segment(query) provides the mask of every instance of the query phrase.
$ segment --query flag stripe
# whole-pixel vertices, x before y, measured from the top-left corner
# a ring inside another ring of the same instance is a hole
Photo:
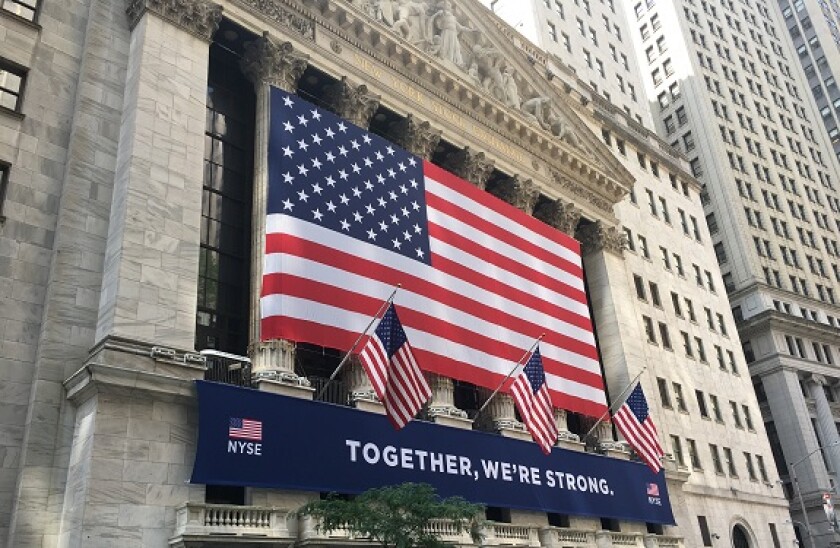
[[[521,354],[522,343],[527,343],[528,337],[512,332],[498,332],[495,324],[476,319],[459,311],[442,308],[439,314],[447,316],[448,321],[415,310],[429,309],[432,303],[426,303],[422,298],[406,293],[402,300],[403,305],[416,305],[403,311],[402,316],[406,322],[423,327],[423,332],[439,333],[452,342],[481,348],[486,353],[496,357],[515,361]],[[354,313],[372,315],[380,302],[370,297],[304,278],[284,274],[276,275],[266,279],[267,286],[280,290],[288,297],[304,299],[315,292],[319,295],[319,301],[323,300],[339,308],[335,314]],[[600,375],[582,368],[575,368],[550,359],[547,370],[573,378],[596,387],[600,386]],[[557,354],[568,361],[576,361],[576,356],[566,352],[566,348],[580,345],[575,341],[555,334],[545,346],[550,353]],[[461,327],[465,318],[472,320],[477,326],[486,328],[478,333]],[[522,331],[539,332],[539,326],[529,324]],[[278,297],[270,296],[264,299],[267,305]],[[413,345],[417,348],[429,348],[418,342]],[[291,309],[288,314],[293,315]]]
[[[664,453],[658,439],[658,434],[652,420],[649,415],[649,411],[641,384],[637,384],[618,411],[613,416],[614,421],[621,434],[653,472],[657,473],[661,468],[661,458]]]
[[[461,184],[461,180],[453,174],[425,160],[423,167],[426,180],[433,182],[426,190],[448,201],[463,203],[465,208],[482,219],[487,219],[493,224],[511,233],[520,234],[529,241],[533,242],[541,248],[553,253],[575,264],[580,264],[580,243],[570,236],[565,234],[526,214],[517,215],[515,221],[511,215],[511,206],[499,200],[489,199],[486,191],[470,184]]]
[[[263,295],[269,295],[275,290],[269,278],[275,273],[283,272],[316,279],[337,287],[347,287],[359,291],[365,290],[377,298],[399,282],[414,295],[425,297],[430,300],[413,304],[409,308],[449,310],[448,314],[457,309],[490,323],[494,331],[527,333],[533,341],[533,333],[546,332],[548,338],[568,336],[575,340],[556,339],[554,343],[564,347],[582,358],[564,357],[571,365],[580,366],[594,372],[600,372],[592,333],[570,324],[559,317],[564,311],[550,305],[543,306],[548,311],[537,310],[514,300],[519,294],[510,291],[500,295],[450,277],[441,270],[427,270],[413,266],[418,275],[405,273],[397,268],[386,267],[374,257],[370,261],[354,255],[356,243],[352,238],[339,238],[334,247],[310,242],[296,235],[284,235],[267,238],[267,248],[271,250],[283,248],[284,253],[272,253],[266,257]],[[317,232],[320,227],[310,225],[293,228],[296,233]],[[307,259],[306,256],[319,257],[318,261]],[[482,325],[477,331],[486,331],[487,325]],[[266,316],[279,311],[268,310]]]
[[[331,340],[335,345],[345,348],[349,348],[370,320],[360,316],[362,321],[358,331],[350,331],[320,323],[291,317],[281,319],[277,317],[267,318],[263,324],[263,328],[276,337],[316,344],[321,340]],[[459,360],[447,351],[445,355],[414,348],[414,353],[418,361],[423,364],[423,370],[442,375],[451,375],[451,371],[460,371],[479,386],[498,386],[513,366],[510,361],[499,361],[497,365],[507,367],[494,370],[484,367],[477,367],[474,363],[489,363]],[[598,412],[603,413],[607,404],[598,401],[604,394],[597,389],[547,372],[546,377],[547,384],[552,387],[550,393],[554,406],[573,409],[590,416],[597,416]],[[408,336],[414,338],[414,332],[406,327]]]
[[[544,453],[548,454],[557,440],[557,426],[554,420],[552,406],[545,381],[545,376],[539,349],[535,349],[528,362],[512,384],[510,388],[510,392],[519,411],[523,421],[535,441]]]

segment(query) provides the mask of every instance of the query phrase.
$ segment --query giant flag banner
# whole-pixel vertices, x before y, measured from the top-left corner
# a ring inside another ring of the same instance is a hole
[[[401,320],[422,369],[494,389],[538,334],[547,332],[541,346],[547,386],[554,405],[599,417],[607,408],[584,288],[578,242],[457,177],[293,95],[272,88],[265,265],[261,301],[261,339],[281,338],[348,350],[396,283],[403,284],[397,299]]]

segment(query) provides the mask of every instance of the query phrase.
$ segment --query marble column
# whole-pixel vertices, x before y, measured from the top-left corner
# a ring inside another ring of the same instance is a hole
[[[427,380],[432,391],[432,398],[428,407],[428,413],[430,417],[435,423],[467,429],[472,429],[472,422],[468,417],[466,412],[456,407],[454,401],[454,384],[452,379],[447,377],[431,373],[426,373]]]
[[[489,403],[483,413],[484,417],[477,417],[478,421],[487,428],[491,429],[506,437],[511,437],[529,441],[532,439],[524,424],[516,419],[515,408],[515,404],[512,396],[501,392],[498,392]],[[480,393],[485,401],[492,394],[492,390],[484,388],[480,388]]]
[[[568,430],[567,417],[568,413],[565,409],[555,408],[553,410],[556,425],[558,430],[557,443],[558,446],[566,449],[579,450],[583,450],[584,444],[580,441],[580,437]]]
[[[821,375],[813,374],[805,380],[811,398],[815,400],[816,414],[816,425],[822,445],[825,459],[836,474],[840,473],[840,440],[832,411],[823,387],[828,385],[827,379]],[[820,458],[815,454],[813,458]]]
[[[254,85],[256,98],[255,148],[253,202],[251,268],[250,343],[249,352],[251,357],[254,382],[262,389],[312,398],[309,380],[295,374],[295,343],[287,340],[260,340],[260,301],[265,249],[265,226],[268,183],[268,152],[270,89],[273,86],[290,93],[295,93],[298,80],[308,65],[308,57],[295,50],[290,42],[275,42],[266,31],[261,38],[247,44],[241,62],[241,69]]]
[[[366,411],[384,414],[385,410],[384,406],[379,399],[362,364],[357,355],[350,357],[343,373],[344,381],[348,388],[350,403],[358,409]]]
[[[443,167],[460,177],[470,182],[479,188],[484,189],[487,181],[494,167],[493,161],[486,158],[483,152],[474,152],[468,146],[448,156],[445,161]]]
[[[411,114],[409,114],[391,127],[392,132],[395,137],[395,143],[401,147],[425,160],[430,160],[441,138],[441,130],[436,130],[426,121],[420,121]]]
[[[373,116],[379,105],[380,97],[369,92],[367,86],[363,84],[357,86],[350,83],[345,76],[340,81],[327,88],[325,99],[331,110],[339,116],[362,128],[367,129]]]

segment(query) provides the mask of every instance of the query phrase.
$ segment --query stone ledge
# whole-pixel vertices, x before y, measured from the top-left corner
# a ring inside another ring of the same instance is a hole
[[[67,399],[79,405],[97,393],[106,393],[130,396],[140,392],[152,393],[159,397],[164,396],[168,401],[195,402],[196,395],[193,381],[202,378],[198,376],[192,379],[132,369],[99,363],[88,363],[74,373],[63,382],[67,395]]]

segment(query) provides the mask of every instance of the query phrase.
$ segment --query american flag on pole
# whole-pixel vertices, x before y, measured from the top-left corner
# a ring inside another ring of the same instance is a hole
[[[661,469],[661,457],[665,454],[660,444],[657,431],[649,414],[649,409],[640,382],[630,394],[623,404],[615,414],[613,419],[620,433],[655,474]]]
[[[457,177],[293,95],[272,88],[265,265],[261,296],[261,340],[285,339],[342,349],[350,348],[393,287],[401,282],[400,318],[422,369],[492,389],[499,385],[536,333],[547,332],[541,346],[547,387],[555,406],[599,417],[607,408],[584,287],[578,242]]]
[[[360,359],[378,396],[383,403],[388,416],[395,428],[400,429],[412,419],[431,395],[431,391],[413,355],[412,350],[395,310],[394,305],[390,304],[375,330],[360,353]]]
[[[557,427],[553,414],[553,409],[546,384],[546,379],[539,348],[536,348],[522,371],[511,386],[511,394],[522,418],[533,438],[545,454],[549,454],[557,439],[558,433]]]

